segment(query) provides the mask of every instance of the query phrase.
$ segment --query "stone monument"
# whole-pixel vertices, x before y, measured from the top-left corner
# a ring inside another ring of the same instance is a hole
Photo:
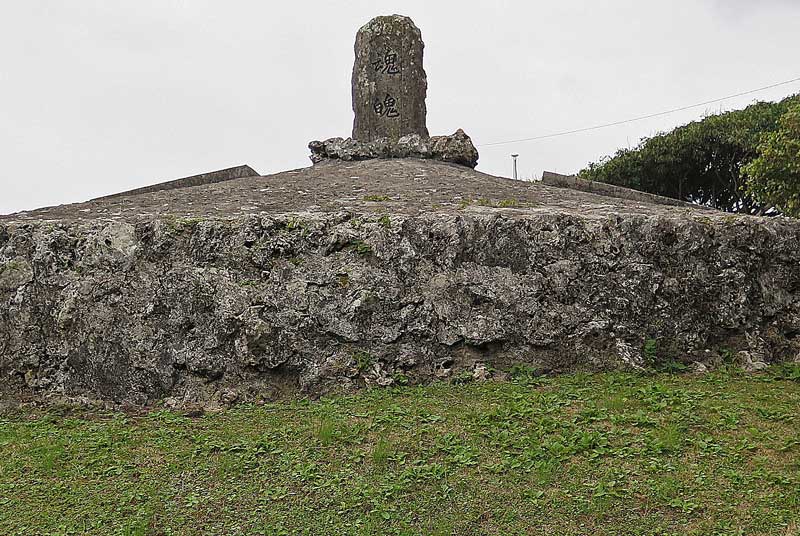
[[[381,158],[424,158],[459,164],[473,168],[477,165],[478,153],[468,135],[460,128],[452,135],[430,137],[426,125],[426,107],[427,79],[423,64],[424,45],[420,31],[409,17],[398,15],[376,17],[359,29],[355,43],[355,60],[352,75],[352,104],[354,115],[352,138],[337,137],[309,143],[312,162],[316,164],[327,160],[338,159],[347,161]]]
[[[361,28],[356,35],[355,48],[355,61],[352,76],[352,105],[355,116],[352,134],[353,139],[367,143],[383,137],[395,142],[406,134],[417,134],[426,139],[429,135],[426,126],[426,104],[427,80],[423,65],[424,44],[419,30],[410,18],[398,15],[376,17]]]

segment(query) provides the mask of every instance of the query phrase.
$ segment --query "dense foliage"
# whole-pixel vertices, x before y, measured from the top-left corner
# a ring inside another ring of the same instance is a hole
[[[634,149],[620,149],[614,156],[590,165],[579,174],[584,178],[614,184],[686,201],[704,204],[726,211],[756,214],[774,213],[777,204],[772,198],[764,197],[760,188],[747,188],[747,177],[742,169],[759,156],[759,145],[764,136],[777,130],[779,120],[792,105],[800,103],[800,94],[776,103],[760,102],[743,109],[710,116],[677,128],[670,132],[643,139]],[[777,175],[771,174],[772,180],[777,180]]]
[[[759,156],[744,168],[748,176],[747,189],[752,196],[772,204],[782,212],[791,216],[800,217],[800,103],[791,107],[779,120],[778,131],[767,133],[763,138],[759,148]]]

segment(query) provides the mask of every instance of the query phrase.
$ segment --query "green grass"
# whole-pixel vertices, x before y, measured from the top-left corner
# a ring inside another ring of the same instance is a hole
[[[577,374],[541,379],[520,368],[517,381],[370,390],[354,396],[235,409],[194,419],[161,409],[143,416],[20,412],[0,416],[0,535],[118,534],[123,535],[221,534],[568,535],[800,535],[800,387],[796,369],[786,368],[755,377],[728,370],[703,376],[679,375]]]

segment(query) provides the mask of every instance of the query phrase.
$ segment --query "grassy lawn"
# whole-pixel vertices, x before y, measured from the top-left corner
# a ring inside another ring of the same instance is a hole
[[[240,407],[192,419],[170,411],[155,411],[146,415],[26,413],[0,415],[0,535],[76,534],[129,535],[249,534],[541,535],[685,535],[800,535],[800,368],[788,366],[755,376],[728,370],[702,375],[571,374],[552,378],[376,390],[318,401]]]

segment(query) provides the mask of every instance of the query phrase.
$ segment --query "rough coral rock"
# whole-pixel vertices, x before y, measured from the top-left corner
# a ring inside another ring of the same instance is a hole
[[[476,168],[479,155],[469,136],[459,128],[454,134],[447,136],[435,136],[428,138],[413,134],[403,136],[396,141],[391,141],[388,137],[367,142],[363,142],[348,138],[335,137],[322,141],[313,141],[309,143],[311,161],[316,164],[328,160],[354,161],[385,158],[417,158],[430,159],[459,164],[471,168]]]
[[[372,160],[361,162],[339,161],[267,177],[251,177],[202,186],[39,210],[0,218],[0,391],[100,398],[117,403],[224,404],[339,389],[472,376],[481,367],[501,371],[520,363],[540,371],[640,367],[645,341],[657,341],[656,358],[692,363],[720,351],[747,352],[763,363],[795,359],[800,349],[800,223],[787,219],[746,217],[624,200],[493,177],[460,166],[427,160]]]

